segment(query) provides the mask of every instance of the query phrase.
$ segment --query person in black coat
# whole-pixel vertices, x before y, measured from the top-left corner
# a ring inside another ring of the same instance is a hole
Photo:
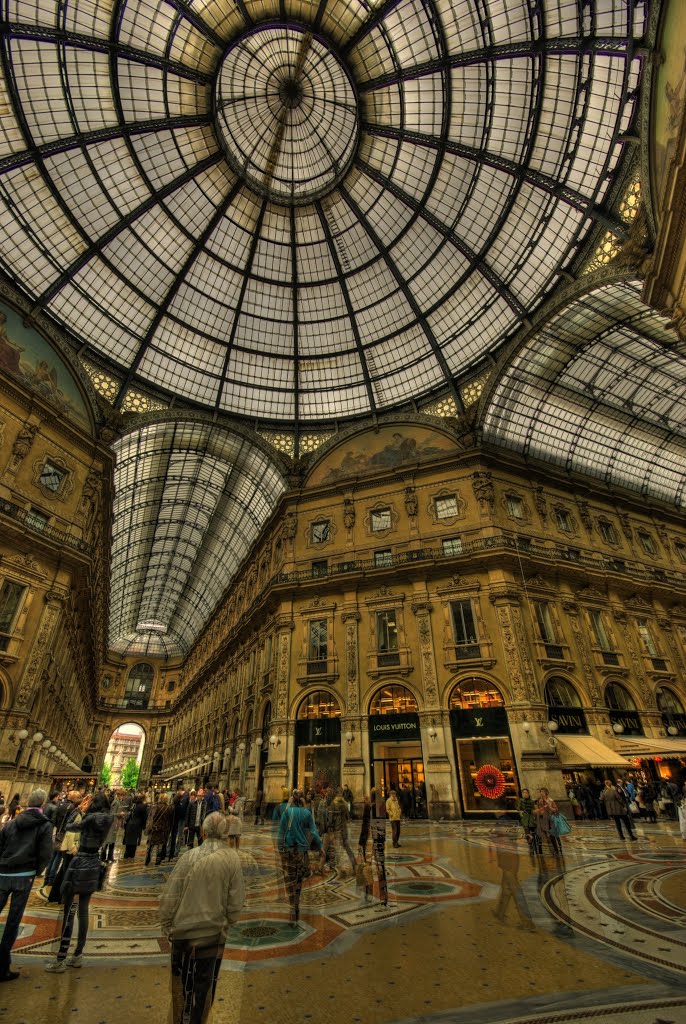
[[[0,914],[9,899],[10,905],[0,946],[0,983],[16,980],[20,973],[11,970],[11,949],[18,935],[22,916],[32,888],[34,877],[45,869],[52,852],[52,826],[45,818],[42,811],[47,795],[44,790],[36,789],[29,798],[27,809],[21,812],[0,831]]]
[[[124,859],[131,859],[135,857],[136,847],[140,844],[144,830],[147,824],[148,810],[145,797],[142,793],[136,796],[124,828],[124,844],[125,850]]]
[[[100,849],[112,823],[112,816],[109,812],[109,802],[105,794],[96,794],[82,819],[67,826],[67,831],[76,831],[80,833],[79,847],[66,872],[62,888],[64,904],[64,913],[61,937],[56,959],[47,964],[45,970],[52,973],[63,973],[67,966],[80,967],[88,931],[90,896],[101,888],[105,869],[100,860]],[[74,955],[68,956],[69,949],[77,907],[78,911],[78,937]]]

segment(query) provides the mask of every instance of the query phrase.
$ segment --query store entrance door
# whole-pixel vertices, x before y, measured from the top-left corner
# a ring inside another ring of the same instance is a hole
[[[424,767],[423,760],[416,758],[384,758],[374,760],[373,765],[374,769],[372,782],[376,787],[381,789],[381,794],[384,800],[388,797],[391,789],[395,789],[402,804],[401,790],[406,790],[410,794],[409,809],[409,818],[427,818],[427,806]]]

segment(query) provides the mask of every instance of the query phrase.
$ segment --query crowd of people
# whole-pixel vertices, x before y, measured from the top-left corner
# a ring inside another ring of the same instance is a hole
[[[686,799],[686,782],[681,791],[676,783],[668,779],[654,782],[643,779],[633,779],[628,776],[619,778],[614,785],[618,785],[626,798],[630,812],[635,817],[653,822],[657,821],[659,815],[672,820],[676,820],[679,803]],[[598,820],[611,816],[604,805],[603,794],[607,788],[606,783],[594,778],[588,777],[584,781],[569,785],[566,790],[577,819],[584,820]]]
[[[125,862],[144,844],[146,865],[175,862],[161,893],[160,920],[171,949],[173,1020],[205,1021],[212,1003],[227,932],[239,915],[245,897],[239,850],[246,803],[239,789],[221,792],[217,786],[195,789],[180,787],[172,794],[76,789],[64,794],[35,789],[22,808],[18,793],[5,808],[0,836],[0,912],[10,903],[0,947],[0,983],[20,977],[11,967],[11,952],[36,875],[46,873],[40,890],[49,903],[62,905],[57,951],[45,968],[51,974],[81,967],[88,931],[91,896],[101,888],[109,865],[120,855]],[[292,927],[298,928],[302,887],[308,876],[336,871],[339,878],[354,875],[361,901],[377,899],[380,910],[388,905],[386,866],[387,822],[393,847],[400,847],[402,820],[410,816],[410,808],[394,787],[384,796],[374,788],[355,810],[352,792],[346,786],[318,791],[284,790],[271,815],[275,853],[282,872]],[[655,815],[659,793],[628,779],[607,780],[597,793],[593,783],[577,785],[567,793],[574,807],[577,803],[585,817],[613,819],[620,837],[636,840],[633,821],[640,814]],[[562,838],[570,827],[548,790],[541,787],[536,798],[523,788],[517,809],[532,856],[540,858],[549,849],[556,858],[562,858]],[[504,881],[496,916],[502,922],[509,900],[517,894],[514,850],[500,843],[498,855]],[[267,812],[261,791],[254,804],[255,824],[263,824]],[[686,795],[665,790],[676,806]],[[74,927],[78,918],[77,936],[72,950]]]

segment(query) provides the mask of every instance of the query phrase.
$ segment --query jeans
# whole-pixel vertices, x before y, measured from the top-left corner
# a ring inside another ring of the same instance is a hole
[[[184,941],[175,941],[171,943],[172,1003],[171,1019],[174,1024],[206,1024],[215,995],[216,987],[224,946],[223,941],[219,940],[209,945],[198,947]]]
[[[177,855],[178,849],[181,844],[184,830],[184,820],[182,819],[173,824],[170,834],[169,839],[167,856],[170,860]]]
[[[20,877],[0,876],[0,914],[9,899],[10,905],[0,946],[0,977],[5,977],[10,970],[11,958],[11,950],[16,940],[24,910],[31,892],[34,875]]]
[[[82,954],[87,939],[89,920],[89,905],[91,894],[78,894],[78,904],[72,887],[68,886],[64,895],[64,910],[63,923],[60,944],[57,956],[58,960],[65,959],[68,953],[76,911],[78,905],[78,934],[75,955]]]
[[[44,885],[47,887],[52,885],[58,870],[62,854],[61,850],[55,850],[50,861],[45,873]]]

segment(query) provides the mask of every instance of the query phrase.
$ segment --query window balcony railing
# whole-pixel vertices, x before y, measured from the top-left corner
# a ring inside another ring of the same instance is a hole
[[[457,661],[461,661],[472,660],[481,658],[481,645],[473,642],[458,644],[454,647],[455,653],[455,657]]]
[[[92,546],[84,541],[48,524],[38,520],[30,511],[2,498],[0,502],[0,514],[20,524],[34,533],[42,535],[57,543],[71,548],[81,553],[90,555],[92,551]]]

